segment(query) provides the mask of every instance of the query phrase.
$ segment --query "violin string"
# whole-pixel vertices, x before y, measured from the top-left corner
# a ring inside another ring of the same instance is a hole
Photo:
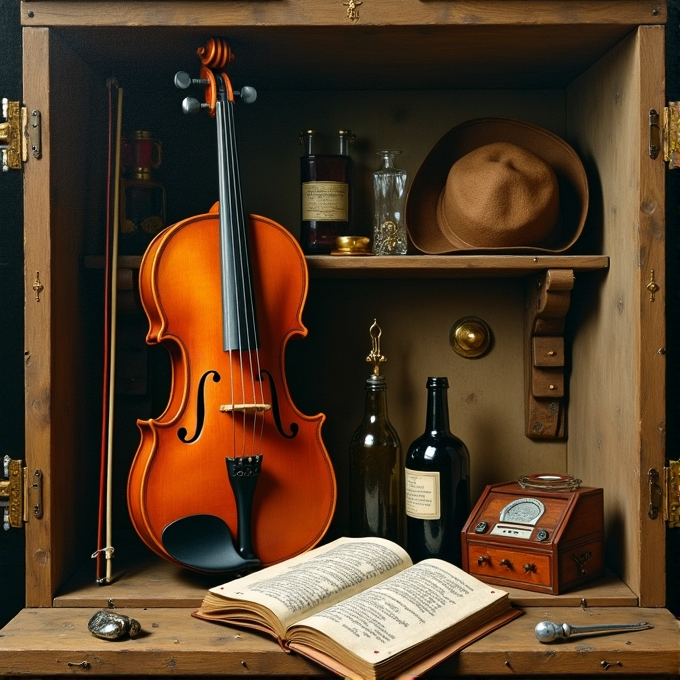
[[[219,198],[220,247],[221,267],[222,305],[222,318],[224,327],[223,334],[224,349],[228,352],[230,371],[230,389],[232,406],[236,403],[235,394],[236,390],[234,382],[233,361],[233,347],[231,341],[232,336],[231,319],[229,312],[229,301],[231,293],[229,283],[227,261],[228,249],[225,240],[230,231],[229,203],[227,199],[227,176],[229,172],[227,166],[224,112],[222,102],[218,100],[216,105],[217,132],[220,175]],[[232,429],[232,446],[233,456],[236,457],[236,429],[235,425]],[[236,413],[232,409],[232,423],[236,417]]]
[[[242,267],[238,264],[242,261],[240,249],[240,234],[242,227],[239,218],[239,212],[236,192],[237,176],[236,156],[234,146],[234,136],[233,103],[227,98],[225,104],[226,111],[225,132],[229,191],[227,193],[229,201],[228,210],[230,227],[229,234],[231,241],[232,271],[234,278],[231,282],[234,286],[232,298],[236,307],[235,315],[237,326],[238,356],[240,381],[240,395],[242,405],[247,403],[245,391],[244,348],[243,341],[245,331],[242,327],[242,307],[245,308],[245,299],[243,275]],[[247,412],[244,407],[241,417],[242,422],[241,433],[241,456],[246,456],[247,426]],[[237,283],[236,278],[240,273],[241,280]],[[246,342],[245,350],[249,346]],[[238,416],[234,412],[234,419]]]
[[[257,334],[257,322],[255,314],[256,310],[253,287],[253,277],[251,267],[251,259],[248,254],[247,239],[247,227],[243,207],[238,154],[234,113],[234,104],[230,100],[229,104],[230,142],[230,150],[232,157],[233,176],[232,195],[236,201],[235,209],[238,226],[237,234],[239,241],[239,254],[242,265],[241,272],[241,291],[243,291],[245,313],[249,314],[250,318],[245,320],[245,325],[247,338],[248,356],[250,364],[250,383],[252,387],[252,404],[258,404],[257,386],[259,382],[259,403],[264,404],[264,396],[262,384],[259,346]],[[251,439],[251,453],[255,454],[260,452],[264,421],[264,413],[256,408],[253,412]],[[258,442],[258,421],[260,424]],[[253,362],[255,357],[255,368]]]

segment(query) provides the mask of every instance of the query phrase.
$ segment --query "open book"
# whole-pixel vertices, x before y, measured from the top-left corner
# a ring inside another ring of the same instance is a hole
[[[324,546],[209,590],[195,617],[259,630],[275,637],[285,651],[293,650],[346,677],[379,679],[419,675],[463,647],[521,614],[521,610],[512,609],[507,592],[487,585],[446,561],[431,559],[413,565],[407,553],[395,543],[377,538],[340,538]]]

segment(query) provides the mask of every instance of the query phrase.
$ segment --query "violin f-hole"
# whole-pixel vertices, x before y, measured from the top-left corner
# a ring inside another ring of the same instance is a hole
[[[296,437],[299,431],[299,427],[297,423],[293,422],[290,425],[290,434],[284,432],[280,412],[276,385],[270,372],[264,369],[260,372],[260,379],[264,376],[268,376],[271,395],[271,401],[272,413],[277,430],[282,436],[288,439],[291,439]]]
[[[212,380],[216,383],[221,380],[220,374],[213,370],[204,373],[199,382],[197,393],[197,418],[196,431],[191,439],[186,438],[188,433],[186,428],[182,427],[178,429],[177,434],[178,438],[184,443],[189,444],[195,442],[199,437],[203,429],[205,417],[205,403],[204,399],[205,383],[208,377],[212,375]]]

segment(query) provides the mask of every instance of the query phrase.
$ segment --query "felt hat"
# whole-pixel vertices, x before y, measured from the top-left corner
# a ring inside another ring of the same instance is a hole
[[[583,228],[588,208],[588,188],[585,170],[579,156],[563,139],[540,127],[520,121],[500,118],[484,118],[469,121],[455,127],[443,136],[426,157],[413,179],[406,202],[406,221],[411,241],[420,251],[430,254],[441,254],[461,251],[530,252],[556,253],[565,251],[575,243]]]

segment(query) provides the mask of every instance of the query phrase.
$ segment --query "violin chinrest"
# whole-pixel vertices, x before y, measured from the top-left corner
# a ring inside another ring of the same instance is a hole
[[[162,532],[162,541],[165,549],[172,558],[188,568],[204,572],[218,573],[237,572],[258,568],[261,564],[259,558],[243,558],[235,548],[229,526],[219,517],[206,514],[199,514],[181,518],[170,523]]]

